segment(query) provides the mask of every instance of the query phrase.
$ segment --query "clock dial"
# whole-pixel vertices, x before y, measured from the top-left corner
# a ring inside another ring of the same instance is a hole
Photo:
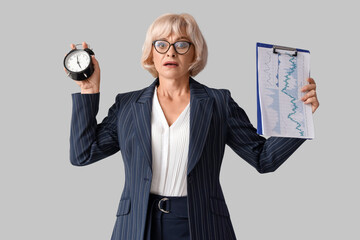
[[[65,63],[65,64],[68,69],[69,70],[73,72],[80,72],[84,70],[89,66],[90,62],[90,57],[88,53],[84,51],[80,50],[72,52],[68,55],[66,60]]]

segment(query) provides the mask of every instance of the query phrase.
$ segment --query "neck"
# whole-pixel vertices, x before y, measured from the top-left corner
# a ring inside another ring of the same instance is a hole
[[[181,97],[186,95],[190,93],[189,75],[179,78],[166,78],[159,76],[159,84],[157,89],[157,93],[159,97],[165,97],[172,98]]]

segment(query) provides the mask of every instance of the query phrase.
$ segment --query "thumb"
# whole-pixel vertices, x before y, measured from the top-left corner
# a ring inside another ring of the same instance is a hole
[[[92,57],[92,60],[94,64],[94,67],[97,69],[99,69],[99,64],[97,60],[94,55],[90,56]]]

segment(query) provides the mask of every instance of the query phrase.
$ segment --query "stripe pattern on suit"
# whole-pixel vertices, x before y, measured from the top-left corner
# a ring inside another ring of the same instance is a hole
[[[274,172],[305,140],[296,138],[271,137],[267,139],[258,135],[243,109],[234,101],[229,90],[210,88],[190,77],[190,133],[187,176],[188,210],[191,240],[232,240],[236,239],[230,216],[219,179],[221,165],[226,144],[260,173]],[[70,162],[76,166],[86,166],[112,155],[120,151],[124,162],[125,182],[116,214],[116,219],[111,240],[140,240],[144,239],[147,209],[152,177],[151,121],[152,100],[155,86],[159,83],[158,77],[151,85],[140,90],[118,94],[106,117],[98,124],[96,118],[99,106],[100,93],[92,94],[86,94],[76,93],[72,94],[73,108],[72,112],[70,136]]]

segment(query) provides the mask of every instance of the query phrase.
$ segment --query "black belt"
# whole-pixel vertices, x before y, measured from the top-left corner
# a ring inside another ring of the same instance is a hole
[[[165,218],[188,218],[187,205],[187,196],[180,197],[178,196],[164,196],[151,193],[150,192],[149,199],[149,204],[150,209],[148,221],[149,221],[148,225],[147,238],[145,239],[150,239],[151,233],[151,226],[152,222],[153,214],[160,215],[160,221],[162,224],[162,219],[165,214]],[[160,228],[162,227],[161,225]]]

